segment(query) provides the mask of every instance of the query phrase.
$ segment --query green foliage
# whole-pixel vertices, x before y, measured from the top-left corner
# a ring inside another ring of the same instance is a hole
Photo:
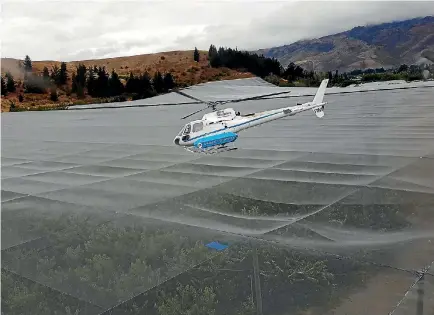
[[[291,62],[283,72],[281,76],[291,82],[298,80],[296,79],[304,78],[305,76],[305,72],[303,68],[297,65],[294,64],[296,63]]]
[[[85,94],[84,87],[80,84],[76,86],[76,91],[75,91],[77,96],[79,99],[83,99],[85,98]]]
[[[56,87],[52,87],[50,90],[50,100],[55,101],[55,102],[58,101],[58,95]]]
[[[208,59],[211,60],[215,57],[217,56],[218,52],[217,53],[217,48],[212,44],[211,44],[208,51]]]
[[[35,93],[42,94],[46,93],[47,84],[49,84],[42,78],[44,77],[31,73],[26,73],[24,77],[24,92],[27,93]]]
[[[175,81],[171,73],[169,72],[164,75],[164,85],[166,90],[169,90],[174,88],[175,86]]]
[[[52,68],[50,75],[51,78],[57,85],[59,81],[59,74],[60,70],[58,66],[57,65],[56,63]]]
[[[161,93],[165,91],[165,86],[162,74],[158,71],[154,74],[153,80],[153,84],[154,88],[155,89],[157,93]]]
[[[76,72],[75,81],[77,85],[82,85],[80,86],[84,87],[86,83],[86,78],[87,70],[85,66],[86,65],[80,64],[76,67]]]
[[[274,75],[269,75],[264,78],[264,80],[277,86],[279,86],[280,81],[280,77],[276,75],[272,74]]]
[[[386,70],[383,68],[369,69],[363,70],[359,69],[348,72],[333,78],[332,84],[338,86],[346,86],[360,82],[375,82],[382,81],[403,80],[407,81],[420,80],[424,80],[423,71],[424,69],[420,66],[414,65],[410,65],[402,64],[397,68],[393,68]]]
[[[58,85],[65,85],[67,82],[68,77],[66,63],[64,62],[62,62],[59,70],[58,77]]]
[[[215,68],[222,67],[226,67],[232,69],[246,70],[258,76],[263,78],[271,74],[280,75],[282,71],[282,67],[279,62],[275,59],[267,58],[263,56],[259,56],[256,54],[251,54],[247,52],[243,52],[229,48],[227,49],[220,47],[216,54],[214,48],[210,47],[212,56],[210,60],[210,65]]]
[[[1,95],[6,96],[8,92],[7,89],[6,83],[2,75],[1,77]]]
[[[111,96],[117,96],[123,93],[124,89],[124,87],[120,80],[118,75],[115,71],[114,68],[108,81],[108,86],[109,92]]]
[[[43,78],[48,81],[50,78],[50,76],[48,68],[45,66],[43,69]]]
[[[140,93],[143,98],[151,97],[156,95],[157,93],[154,89],[153,84],[152,86],[151,78],[148,72],[146,72],[141,76],[140,77]]]
[[[4,253],[4,268],[24,268],[28,274],[38,274],[38,282],[57,288],[64,288],[66,293],[83,296],[99,305],[114,305],[135,296],[139,297],[121,306],[129,314],[158,314],[162,315],[181,314],[195,315],[204,314],[249,315],[256,314],[254,293],[252,253],[251,243],[238,240],[230,244],[229,248],[216,254],[182,229],[171,225],[159,226],[149,222],[137,220],[110,220],[105,216],[94,214],[75,216],[69,214],[41,214],[35,211],[26,216],[19,216],[19,224],[25,226],[28,233],[47,236],[40,248],[20,246]],[[280,314],[275,310],[284,310],[289,314],[306,311],[312,307],[330,307],[330,302],[344,298],[351,289],[364,283],[369,276],[374,274],[376,269],[370,265],[324,255],[282,247],[269,243],[256,244],[259,260],[264,313]],[[29,307],[33,307],[31,314],[56,314],[53,309],[59,314],[84,313],[83,306],[72,303],[60,292],[48,292],[47,286],[41,289],[35,284],[21,284],[22,280],[11,280],[7,274],[2,280],[2,307],[6,313],[29,313]],[[399,225],[400,228],[406,228],[405,220],[396,214],[400,212],[392,207],[384,210],[373,208],[366,211],[349,207],[346,211],[336,209],[330,212],[321,211],[316,217],[326,222],[339,221],[343,224],[360,226],[361,222],[368,222],[368,227],[380,228]],[[271,204],[255,201],[250,205],[228,197],[227,205],[236,204],[241,214],[255,216],[279,212],[276,205],[270,212]],[[213,207],[227,195],[220,195],[215,198],[203,200]],[[387,262],[387,256],[382,252],[382,261]],[[141,300],[138,295],[146,291]],[[184,275],[168,279],[180,273]],[[157,285],[157,289],[147,291]],[[326,309],[317,312],[327,313]]]
[[[210,315],[214,315],[217,302],[216,295],[211,287],[206,287],[203,289],[196,289],[191,285],[184,285],[179,284],[174,295],[165,295],[162,291],[158,305],[158,315],[201,315],[205,314]]]
[[[139,76],[134,76],[132,72],[127,80],[126,87],[126,92],[132,94],[133,101],[134,100],[150,97],[156,95],[157,92],[155,91],[149,75],[146,71],[143,75]]]
[[[105,67],[97,67],[99,68],[94,67],[94,73],[96,73],[96,78],[94,81],[92,90],[88,93],[95,97],[106,97],[110,96],[109,77],[108,73],[106,72]]]
[[[23,67],[25,72],[31,72],[32,70],[32,62],[29,56],[27,55],[26,55],[23,63]]]
[[[7,80],[6,83],[6,88],[8,92],[15,92],[16,90],[15,82],[13,77],[11,73],[9,72],[7,72],[5,76]]]
[[[71,91],[72,93],[76,93],[78,98],[81,99],[85,98],[84,89],[86,85],[86,74],[87,70],[85,65],[81,64],[80,63],[77,67],[76,73],[73,73],[71,78],[72,84]]]
[[[193,57],[194,61],[199,62],[200,56],[200,54],[197,48],[195,47],[194,51],[194,55]]]
[[[407,72],[408,70],[408,65],[404,64],[402,64],[398,69],[397,71],[398,73]]]
[[[26,314],[43,315],[50,314],[59,315],[63,314],[68,315],[78,315],[83,307],[82,302],[77,302],[74,298],[64,294],[53,291],[44,286],[20,277],[2,269],[1,273],[2,285],[2,290],[1,294],[2,298],[2,314]]]
[[[8,101],[10,102],[10,111],[12,112],[16,110],[16,106],[14,101],[12,100]]]
[[[86,84],[88,93],[90,95],[94,95],[96,94],[95,90],[96,86],[96,81],[95,77],[98,70],[96,67],[97,66],[93,67],[89,66],[88,71]]]

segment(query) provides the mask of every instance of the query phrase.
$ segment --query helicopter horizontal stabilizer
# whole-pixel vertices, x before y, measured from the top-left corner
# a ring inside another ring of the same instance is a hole
[[[314,112],[317,117],[320,118],[324,117],[324,115],[323,106],[318,108],[313,109]]]

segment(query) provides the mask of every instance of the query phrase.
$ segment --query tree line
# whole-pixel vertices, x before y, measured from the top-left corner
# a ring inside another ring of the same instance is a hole
[[[357,69],[340,74],[337,70],[333,73],[329,70],[328,75],[331,85],[340,86],[344,87],[352,84],[383,81],[400,80],[410,81],[423,80],[427,78],[424,74],[424,70],[428,70],[428,74],[434,72],[434,67],[430,68],[429,66],[417,65],[411,65],[403,64],[398,67],[393,67],[385,70],[383,67],[379,68]]]
[[[382,68],[372,69],[361,69],[340,73],[338,70],[321,73],[321,72],[308,71],[292,62],[285,68],[280,63],[277,59],[266,57],[253,53],[239,51],[236,49],[219,47],[218,50],[215,45],[210,45],[208,52],[209,63],[211,67],[225,67],[233,69],[248,71],[276,85],[290,85],[296,82],[304,86],[319,86],[322,79],[329,78],[329,86],[344,86],[356,83],[359,81],[364,82],[395,80],[402,80],[411,81],[424,79],[423,72],[427,66],[409,65],[404,64],[395,68],[386,69]],[[195,47],[194,56],[194,60],[199,61],[199,53]],[[428,69],[432,73],[434,69]]]
[[[319,85],[322,78],[312,71],[308,71],[292,62],[285,68],[281,64],[277,59],[267,57],[254,53],[250,53],[246,51],[239,51],[236,49],[220,47],[217,49],[215,45],[210,45],[208,52],[208,57],[210,66],[215,68],[224,67],[250,72],[274,84],[279,85],[280,80],[282,79],[288,82],[303,80],[306,85]],[[195,59],[197,54],[195,49]]]
[[[173,76],[170,72],[163,74],[157,70],[152,78],[148,72],[141,74],[133,74],[131,71],[124,86],[119,76],[114,69],[109,74],[105,67],[97,66],[96,65],[87,67],[83,64],[79,64],[70,77],[66,62],[61,62],[60,66],[54,65],[50,71],[47,67],[43,68],[42,74],[37,74],[33,72],[32,62],[29,56],[27,55],[20,67],[24,72],[23,93],[47,93],[48,88],[50,91],[50,97],[53,101],[57,101],[57,89],[62,88],[71,93],[75,93],[79,99],[85,98],[86,93],[93,97],[110,97],[128,94],[134,99],[146,98],[167,92],[176,86],[175,80]],[[10,92],[16,92],[17,83],[11,73],[7,72],[4,78],[1,76],[1,87],[2,95],[6,95]],[[71,90],[66,85],[70,79],[71,85]],[[21,93],[18,100],[23,101]]]

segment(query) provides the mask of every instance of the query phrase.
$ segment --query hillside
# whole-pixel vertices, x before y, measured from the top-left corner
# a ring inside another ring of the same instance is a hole
[[[315,39],[298,41],[292,44],[255,51],[267,57],[273,57],[277,59],[286,67],[291,61],[311,71],[313,66],[315,71],[332,71],[337,70],[341,72],[356,69],[361,69],[398,66],[402,64],[411,64],[423,62],[433,62],[426,59],[434,53],[434,16],[367,26],[360,26],[344,32]]]
[[[105,67],[108,72],[115,70],[124,84],[130,72],[139,75],[147,71],[152,76],[157,70],[164,74],[170,72],[179,86],[186,86],[211,81],[252,77],[253,75],[248,72],[241,72],[227,68],[213,68],[209,66],[207,51],[200,51],[200,57],[199,62],[194,61],[193,56],[193,50],[189,51],[173,51],[124,57],[77,61],[66,62],[68,73],[68,83],[65,87],[58,90],[59,94],[59,101],[56,102],[50,101],[48,94],[37,94],[23,93],[22,88],[19,86],[16,93],[10,93],[5,97],[2,96],[2,111],[7,111],[10,105],[6,100],[13,100],[20,107],[31,108],[41,106],[53,106],[60,103],[90,103],[98,100],[87,95],[85,99],[77,100],[73,94],[67,93],[71,85],[71,77],[79,64],[84,64],[86,67],[97,66]],[[16,82],[23,81],[23,72],[19,65],[23,60],[8,58],[1,58],[1,69],[2,75],[7,71],[11,72]],[[51,72],[52,67],[56,65],[60,67],[61,61],[32,61],[33,73],[41,75],[44,67],[48,67]],[[19,93],[24,94],[24,101],[20,103],[17,97]]]

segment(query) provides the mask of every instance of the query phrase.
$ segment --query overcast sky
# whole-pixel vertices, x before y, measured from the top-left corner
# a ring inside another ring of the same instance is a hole
[[[301,39],[323,36],[345,30],[355,26],[429,15],[434,15],[434,5],[432,1],[417,2],[413,1],[325,1],[221,0],[125,1],[121,0],[111,1],[25,1],[4,1],[1,9],[2,27],[1,25],[2,57],[22,58],[27,54],[34,60],[60,60],[65,61],[122,56],[173,50],[194,49],[195,45],[200,49],[208,49],[209,45],[233,47],[240,49],[256,49],[288,44]]]

